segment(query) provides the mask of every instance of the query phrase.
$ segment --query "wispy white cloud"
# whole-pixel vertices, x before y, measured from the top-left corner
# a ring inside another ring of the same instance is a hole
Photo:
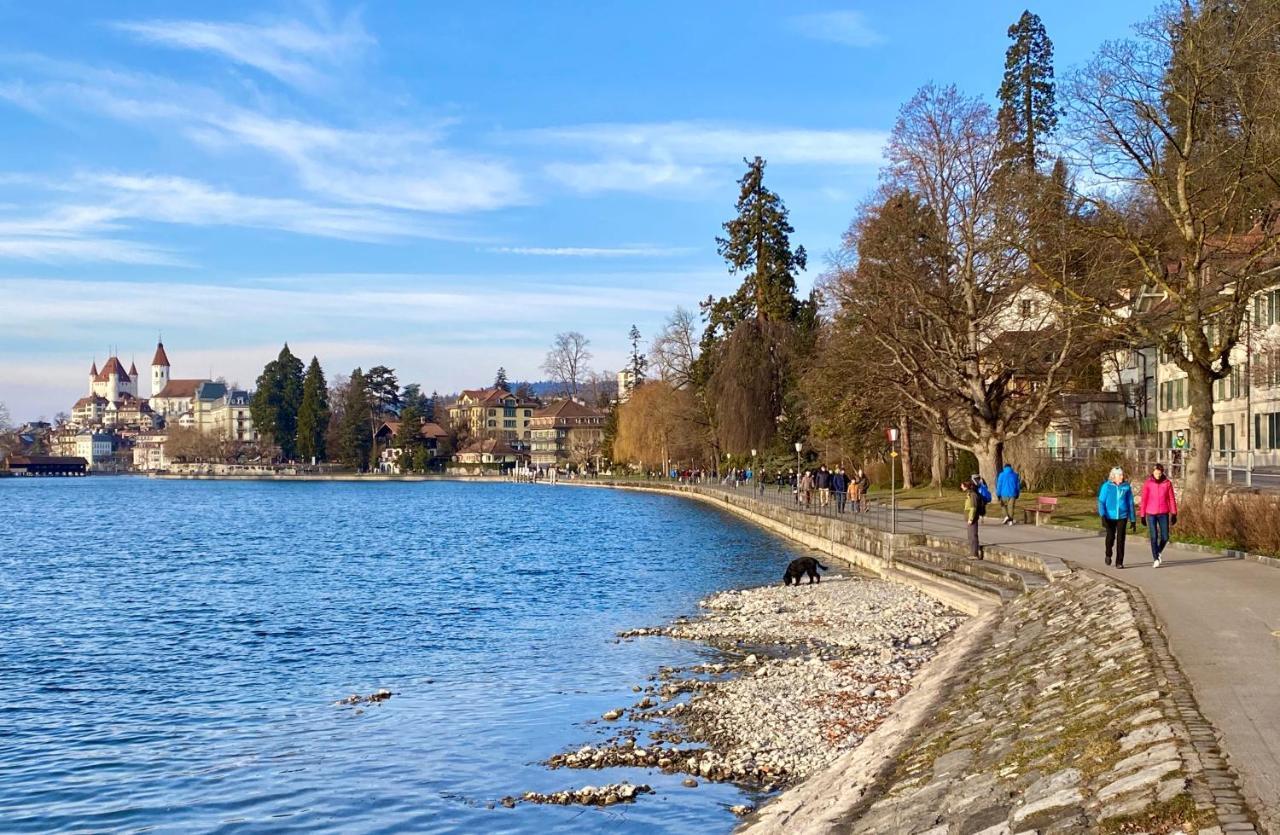
[[[579,192],[622,191],[647,192],[692,189],[707,184],[722,166],[738,166],[742,158],[761,155],[773,163],[792,165],[878,166],[887,136],[883,131],[802,129],[695,122],[668,122],[664,123],[603,123],[530,130],[513,135],[507,140],[555,146],[593,155],[591,159],[551,162],[544,168],[549,177]]]
[[[789,24],[793,30],[809,38],[855,47],[869,47],[884,43],[885,37],[871,26],[862,12],[854,10],[839,10],[798,15],[789,19]]]
[[[605,247],[536,247],[503,246],[501,247],[490,247],[487,251],[495,253],[529,256],[626,258],[639,257],[669,257],[689,254],[697,250],[685,247],[665,247],[643,246]]]
[[[189,20],[152,20],[115,22],[114,27],[156,45],[215,54],[234,62],[263,72],[291,85],[307,88],[316,86],[334,71],[351,63],[376,42],[364,28],[357,12],[336,21],[319,8],[318,18],[315,22],[281,19],[254,23]]]
[[[0,235],[0,259],[32,261],[52,264],[98,262],[138,265],[172,266],[190,266],[189,262],[175,253],[149,244],[112,238],[96,237],[27,237]]]
[[[211,90],[145,74],[104,70],[72,63],[10,56],[7,61],[40,76],[37,80],[0,78],[0,99],[48,118],[64,112],[97,114],[132,126],[151,128],[158,124],[172,128],[207,150],[218,153],[259,152],[287,166],[301,187],[317,198],[341,203],[437,214],[462,214],[528,203],[519,172],[509,161],[447,146],[449,124],[440,121],[343,127],[264,112],[232,103]]]
[[[56,196],[71,201],[33,213],[29,205],[0,209],[0,259],[60,263],[93,261],[176,266],[192,266],[188,260],[170,249],[119,239],[119,234],[142,222],[195,226],[222,226],[279,230],[304,235],[354,241],[379,242],[417,238],[475,240],[443,222],[408,213],[369,207],[328,206],[297,199],[245,195],[186,178],[96,172],[77,175],[55,184]]]

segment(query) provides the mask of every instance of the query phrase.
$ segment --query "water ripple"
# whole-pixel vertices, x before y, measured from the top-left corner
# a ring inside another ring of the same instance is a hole
[[[730,831],[735,821],[725,808],[743,797],[734,787],[705,785],[691,792],[667,775],[624,769],[608,774],[548,772],[538,761],[595,733],[580,723],[632,698],[630,688],[661,664],[695,662],[708,650],[663,640],[613,644],[613,632],[690,611],[700,596],[729,586],[773,581],[792,553],[786,544],[704,507],[661,496],[499,484],[321,484],[193,482],[94,478],[75,480],[0,479],[0,683],[0,819],[6,832],[119,831],[190,832],[274,831],[447,832]],[[487,808],[502,795],[617,779],[648,782],[659,791],[633,806],[604,810],[549,807]],[[396,695],[359,713],[334,700],[384,687]]]

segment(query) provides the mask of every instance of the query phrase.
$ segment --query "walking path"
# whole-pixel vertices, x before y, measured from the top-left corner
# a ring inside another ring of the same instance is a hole
[[[1143,527],[1129,537],[1125,570],[1103,566],[1103,540],[1094,533],[1053,527],[1001,526],[994,519],[980,531],[983,544],[1071,560],[1140,588],[1154,609],[1168,637],[1173,652],[1190,681],[1203,713],[1221,733],[1223,746],[1242,779],[1245,795],[1271,833],[1280,833],[1280,570],[1252,562],[1168,545],[1159,570],[1151,567],[1150,551]],[[964,522],[958,514],[932,511],[925,514],[926,532],[964,539]]]

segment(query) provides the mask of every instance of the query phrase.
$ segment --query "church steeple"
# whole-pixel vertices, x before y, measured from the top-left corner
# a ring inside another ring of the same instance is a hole
[[[151,366],[151,386],[150,397],[154,398],[162,392],[170,380],[170,363],[164,348],[162,339],[159,339]]]

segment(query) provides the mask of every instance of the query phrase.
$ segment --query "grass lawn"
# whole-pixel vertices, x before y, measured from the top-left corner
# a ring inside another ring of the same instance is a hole
[[[1097,505],[1095,496],[1087,496],[1056,494],[1042,494],[1058,498],[1058,506],[1052,517],[1052,523],[1084,528],[1098,528]],[[941,498],[936,488],[922,487],[898,492],[898,499],[902,506],[959,513],[963,512],[965,498],[963,492],[956,488],[943,488]],[[1022,509],[1033,507],[1040,493],[1024,492],[1018,500],[1016,521],[1022,524]],[[987,518],[1000,518],[1001,510],[998,502],[993,501],[988,508]],[[887,491],[876,488],[872,492],[873,497],[885,499]]]

